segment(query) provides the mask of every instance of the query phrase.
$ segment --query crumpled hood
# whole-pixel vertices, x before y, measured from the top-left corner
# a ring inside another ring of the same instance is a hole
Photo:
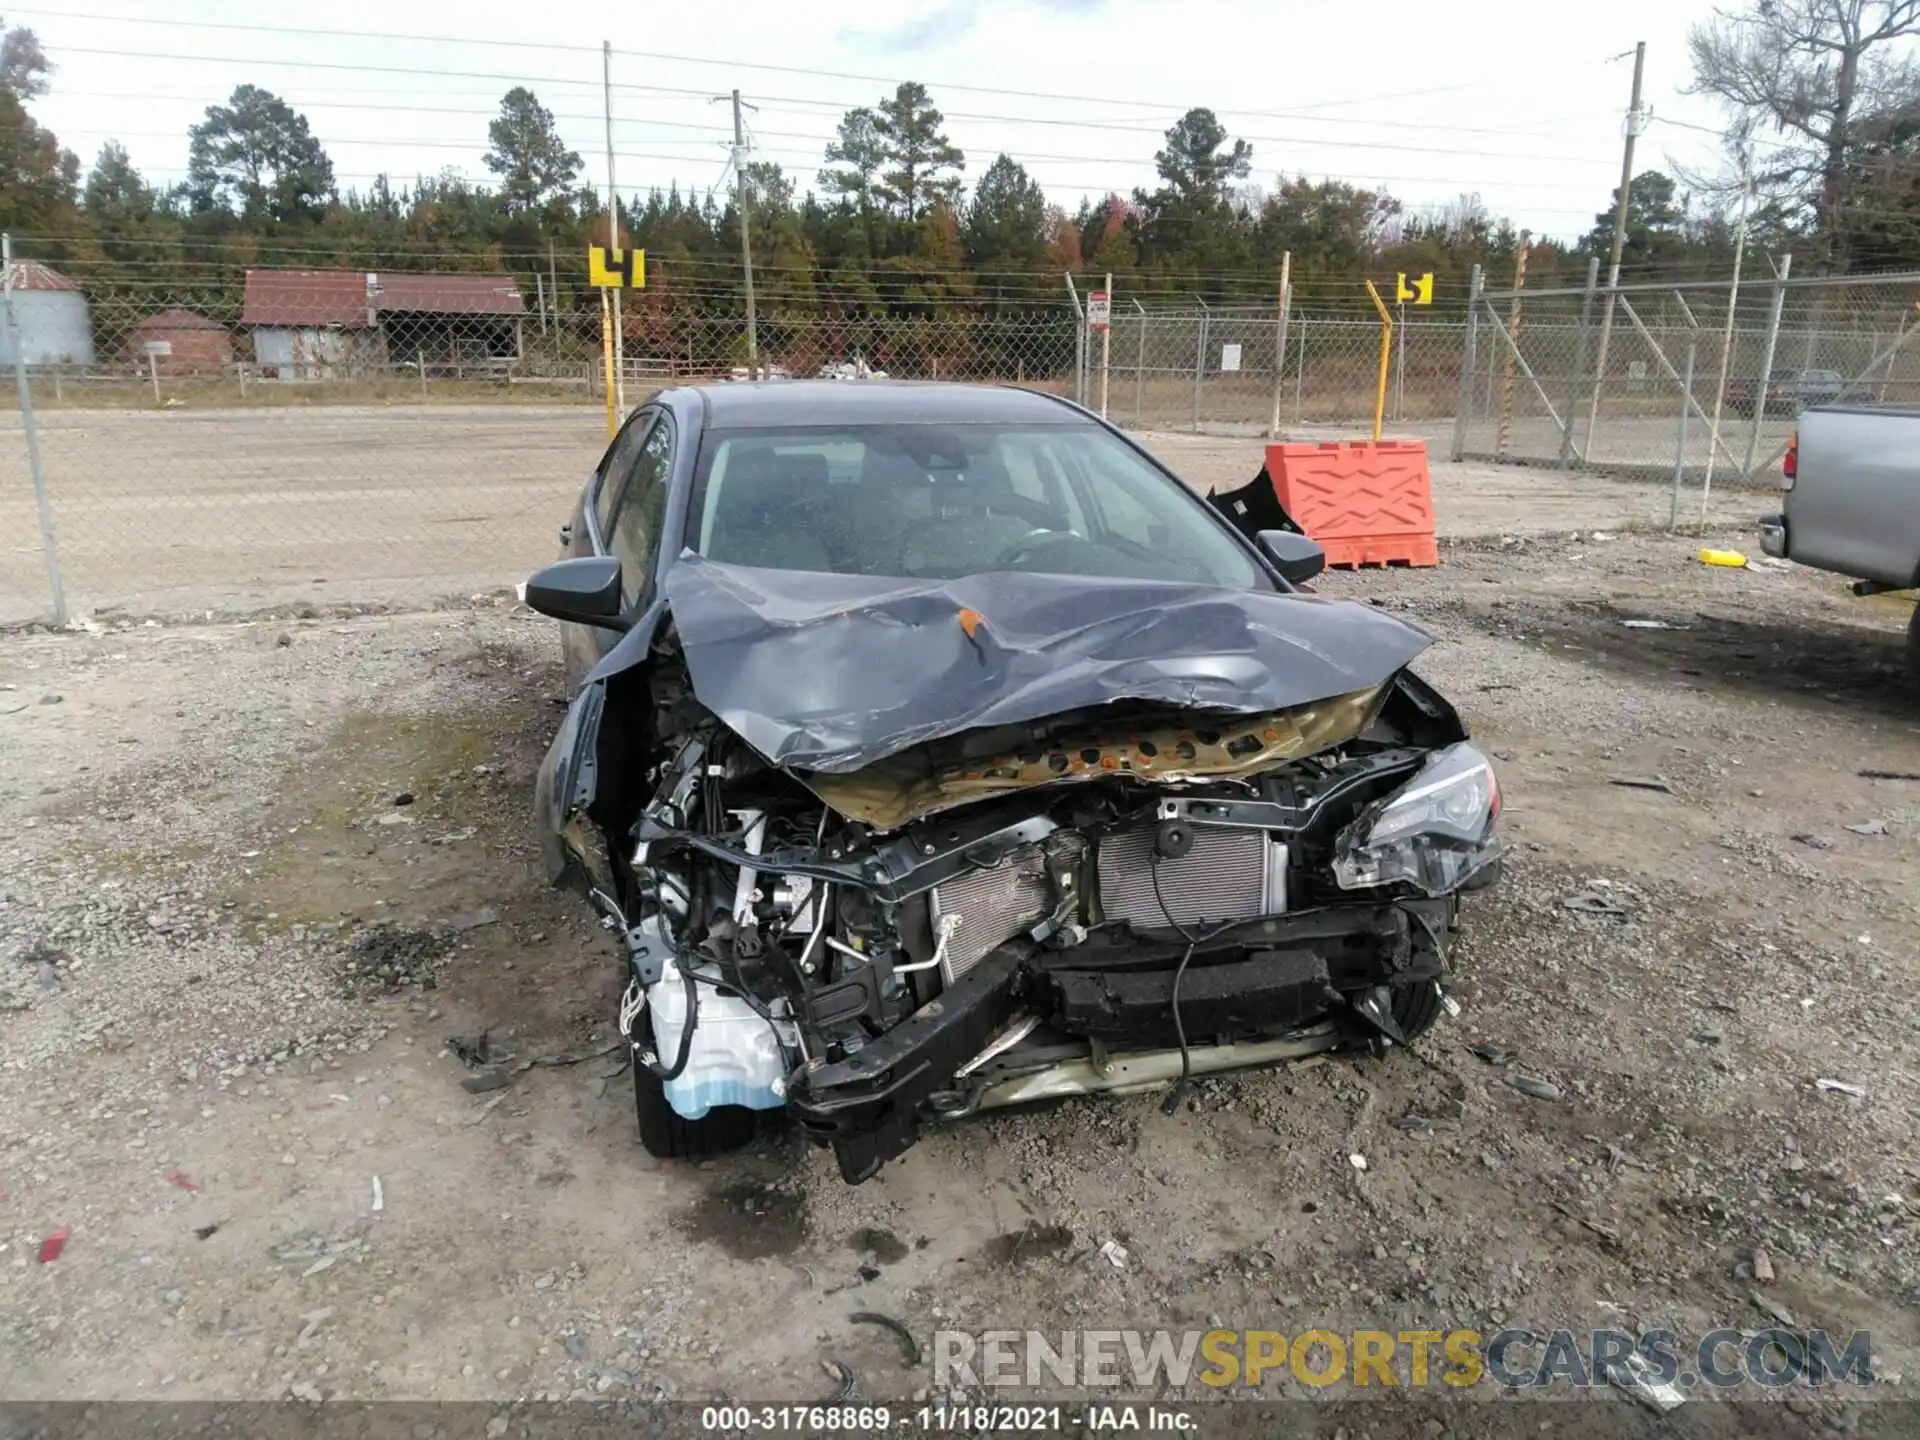
[[[1005,572],[934,582],[751,568],[711,562],[688,551],[669,572],[664,590],[697,698],[766,758],[782,766],[844,774],[930,740],[978,727],[1024,722],[1111,702],[1132,700],[1248,714],[1286,709],[1381,684],[1431,645],[1427,633],[1359,603],[1177,583]]]

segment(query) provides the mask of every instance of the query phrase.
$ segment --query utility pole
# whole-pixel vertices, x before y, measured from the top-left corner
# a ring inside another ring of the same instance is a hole
[[[608,194],[608,249],[611,254],[619,249],[617,188],[615,182],[615,165],[611,100],[611,43],[603,40],[603,99],[604,103]],[[627,412],[624,400],[624,346],[622,318],[622,296],[619,288],[609,290],[613,340],[615,403],[623,420]]]
[[[1630,185],[1632,180],[1636,141],[1651,115],[1641,107],[1646,46],[1644,41],[1635,45],[1630,102],[1625,122],[1623,155],[1608,273],[1608,292],[1604,308],[1592,386],[1587,437],[1587,454],[1592,454],[1592,437],[1596,423],[1608,358],[1611,330],[1629,214]]]
[[[736,186],[736,202],[739,214],[746,320],[746,331],[749,380],[758,377],[757,323],[750,235],[749,186],[745,171],[746,144],[740,90],[731,91],[734,133],[733,158]]]

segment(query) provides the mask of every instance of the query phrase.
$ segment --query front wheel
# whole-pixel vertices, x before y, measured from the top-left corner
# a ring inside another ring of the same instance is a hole
[[[1427,981],[1398,987],[1393,990],[1392,1012],[1393,1018],[1408,1042],[1414,1041],[1433,1027],[1442,1012],[1440,989],[1437,982]]]
[[[636,1114],[641,1142],[650,1155],[664,1159],[696,1159],[741,1148],[754,1138],[757,1128],[757,1114],[752,1110],[738,1106],[716,1106],[699,1120],[687,1120],[675,1112],[666,1098],[662,1081],[635,1056],[633,1067]]]
[[[1394,1020],[1410,1043],[1433,1027],[1444,1009],[1440,984],[1437,980],[1425,980],[1393,987],[1391,1009]],[[1446,909],[1443,921],[1432,930],[1417,924],[1414,928],[1413,950],[1416,959],[1423,962],[1438,961],[1433,968],[1445,970],[1459,933],[1459,904],[1456,898]],[[1498,860],[1481,873],[1484,877],[1469,882],[1473,889],[1484,889],[1498,878]],[[1444,952],[1436,956],[1436,939]]]
[[[1920,679],[1920,605],[1917,605],[1909,624],[1907,639],[1907,657],[1910,670],[1916,677]]]

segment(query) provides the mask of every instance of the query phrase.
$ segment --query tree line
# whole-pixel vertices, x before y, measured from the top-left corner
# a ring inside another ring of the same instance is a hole
[[[1496,286],[1511,278],[1521,231],[1474,196],[1415,211],[1387,191],[1335,179],[1255,178],[1253,149],[1207,108],[1193,108],[1167,130],[1153,161],[1158,183],[1063,209],[1011,154],[998,154],[967,187],[962,154],[926,86],[910,82],[843,116],[813,176],[750,162],[741,176],[763,313],[929,316],[945,310],[1023,311],[1060,302],[1063,274],[1117,275],[1122,294],[1166,301],[1271,301],[1283,253],[1301,295],[1358,298],[1361,277],[1433,270],[1456,304],[1476,263]],[[31,256],[68,269],[94,290],[168,294],[170,303],[232,303],[245,265],[507,269],[533,294],[551,272],[563,297],[581,300],[587,243],[606,239],[604,205],[540,99],[524,85],[507,90],[487,130],[485,184],[451,173],[344,188],[306,116],[266,89],[244,83],[189,130],[185,180],[156,186],[110,140],[87,169],[27,109],[49,86],[54,68],[31,30],[12,27],[0,41],[0,222]],[[1920,0],[1753,0],[1750,12],[1695,28],[1691,46],[1696,89],[1719,100],[1727,116],[1728,163],[1702,176],[1643,171],[1630,183],[1623,279],[1723,276],[1733,249],[1740,161],[1748,178],[1751,245],[1812,250],[1818,267],[1835,271],[1920,267],[1920,74],[1899,48],[1920,30]],[[650,287],[634,307],[636,328],[675,306],[731,315],[742,301],[738,203],[731,185],[709,191],[669,187],[621,197],[618,239],[647,249]],[[1528,285],[1580,284],[1590,258],[1609,255],[1617,193],[1584,235],[1533,238]]]

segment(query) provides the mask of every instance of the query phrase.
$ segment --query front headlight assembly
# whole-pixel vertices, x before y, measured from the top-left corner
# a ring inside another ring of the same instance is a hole
[[[1363,889],[1405,883],[1430,896],[1452,893],[1498,858],[1502,846],[1493,832],[1500,802],[1497,782],[1487,758],[1471,744],[1460,743],[1434,753],[1411,779],[1397,791],[1367,807],[1337,838],[1333,868],[1336,882],[1343,889]]]

